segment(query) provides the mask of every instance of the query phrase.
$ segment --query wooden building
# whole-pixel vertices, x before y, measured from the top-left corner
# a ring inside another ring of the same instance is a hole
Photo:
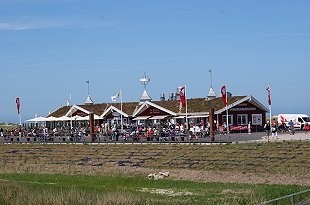
[[[226,106],[224,106],[221,96],[209,99],[199,98],[187,99],[187,113],[184,107],[180,108],[180,100],[167,100],[153,101],[133,102],[89,104],[66,106],[61,107],[47,116],[48,117],[52,116],[58,118],[65,116],[69,118],[71,122],[74,121],[83,119],[87,121],[87,117],[90,113],[94,113],[95,124],[109,123],[111,124],[115,123],[119,125],[122,118],[124,124],[130,124],[134,123],[141,124],[147,123],[148,124],[155,123],[155,124],[161,121],[168,121],[174,123],[183,123],[187,122],[193,124],[197,124],[201,122],[208,122],[210,109],[214,108],[214,114],[213,119],[216,119],[216,123],[218,126],[226,122]],[[254,130],[259,131],[263,130],[263,126],[266,119],[267,108],[252,96],[229,96],[227,106],[228,114],[228,119],[230,130],[237,131],[246,130],[246,127],[250,122]]]

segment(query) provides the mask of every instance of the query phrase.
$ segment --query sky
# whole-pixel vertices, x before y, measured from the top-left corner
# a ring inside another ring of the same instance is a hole
[[[212,86],[218,96],[220,93],[220,87],[225,84],[232,95],[251,95],[268,108],[266,87],[271,86],[272,114],[287,113],[310,113],[309,81],[310,73],[310,1],[306,0],[211,0],[91,0],[0,0],[0,122],[19,122],[15,100],[19,96],[22,121],[38,116],[44,116],[64,105],[71,94],[71,104],[84,104],[88,94],[88,80],[90,95],[94,103],[111,103],[111,96],[122,90],[123,102],[137,102],[145,89],[139,80],[145,72],[150,79],[147,90],[152,99],[158,101],[162,92],[166,97],[180,86],[186,85],[186,98],[206,97],[211,85],[210,68],[212,72]]]

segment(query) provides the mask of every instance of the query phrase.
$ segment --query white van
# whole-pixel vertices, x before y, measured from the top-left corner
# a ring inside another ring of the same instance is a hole
[[[287,127],[290,120],[292,120],[294,124],[294,128],[297,129],[303,129],[303,128],[306,123],[310,124],[310,117],[308,115],[304,114],[279,114],[278,117],[278,125],[282,125],[280,124],[285,123]]]

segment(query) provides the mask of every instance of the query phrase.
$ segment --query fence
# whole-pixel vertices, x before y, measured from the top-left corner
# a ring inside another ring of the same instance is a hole
[[[302,191],[301,192],[295,193],[281,197],[267,201],[257,204],[257,205],[274,204],[280,204],[278,203],[285,200],[289,200],[291,205],[303,205],[310,204],[310,200],[309,202],[310,196],[310,189]],[[301,195],[305,194],[309,194],[308,199],[307,197],[306,202],[304,198],[303,200],[301,196]],[[285,204],[287,204],[286,202]]]
[[[104,135],[100,133],[94,134],[95,135],[80,134],[60,133],[56,135],[39,134],[35,136],[30,136],[24,135],[16,136],[12,135],[8,136],[0,137],[0,143],[114,143],[176,143],[232,143],[232,139],[227,135],[220,135],[219,133],[213,141],[210,137],[210,135],[206,135],[202,133],[199,135],[192,135],[181,133],[173,134],[173,135],[162,132],[157,135],[149,136],[142,134],[137,134],[133,135],[125,134],[126,135],[116,134]]]

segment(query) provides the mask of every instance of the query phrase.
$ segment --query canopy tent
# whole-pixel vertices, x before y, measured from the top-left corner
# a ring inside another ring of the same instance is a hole
[[[56,119],[58,120],[55,121],[69,121],[73,119],[71,117],[63,116]]]
[[[29,119],[24,122],[26,127],[34,128],[35,127],[46,126],[46,119],[47,118],[43,117],[39,116],[41,117],[37,117],[30,119]]]
[[[43,117],[39,116],[41,117],[37,117],[30,119],[29,119],[24,122],[28,123],[26,122],[32,123],[41,122],[45,122],[47,118]]]
[[[48,122],[57,121],[58,118],[51,116],[45,119],[47,120],[44,121]]]

